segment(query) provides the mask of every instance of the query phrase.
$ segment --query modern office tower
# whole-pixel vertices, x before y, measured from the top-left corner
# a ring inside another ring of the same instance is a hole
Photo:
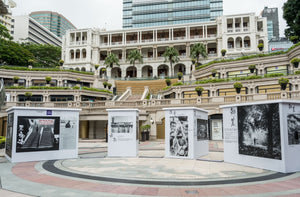
[[[266,17],[267,19],[268,36],[269,40],[273,38],[279,39],[279,27],[278,12],[278,8],[271,8],[265,7],[261,14],[262,17]]]
[[[13,36],[15,42],[29,42],[37,44],[48,44],[58,46],[60,47],[62,43],[61,39],[42,25],[27,15],[23,16],[13,16],[13,21],[14,21],[13,25],[14,27],[12,31],[13,32],[12,36]]]
[[[65,34],[68,29],[76,29],[76,27],[67,19],[62,15],[56,12],[46,11],[38,11],[36,12],[31,12],[29,16],[38,22],[49,30],[56,35],[61,38]]]
[[[135,28],[156,26],[169,25],[200,22],[213,21],[217,17],[223,15],[223,0],[123,0],[123,28]]]
[[[114,53],[119,59],[120,67],[107,68],[107,76],[114,78],[123,77],[134,77],[138,78],[153,77],[161,77],[170,76],[172,72],[176,75],[179,71],[190,75],[192,69],[191,65],[190,52],[192,46],[196,43],[202,42],[206,47],[208,55],[208,59],[201,59],[201,63],[204,64],[215,59],[222,58],[221,49],[227,49],[227,58],[235,58],[244,55],[248,55],[260,53],[257,46],[260,42],[264,44],[264,52],[268,51],[267,23],[266,18],[257,17],[254,12],[245,14],[222,16],[213,21],[152,27],[143,28],[125,29],[109,31],[103,31],[96,29],[91,29],[68,30],[63,40],[62,49],[62,57],[65,67],[77,70],[87,71],[94,70],[94,65],[98,64],[104,68],[104,61],[108,54]],[[178,50],[180,58],[180,62],[170,67],[164,61],[163,54],[166,48],[172,46]],[[131,49],[138,49],[143,56],[143,64],[138,64],[134,67],[126,60]]]
[[[12,20],[12,15],[11,8],[13,8],[17,5],[16,4],[14,1],[10,0],[0,0],[0,24],[4,25],[8,30],[10,32],[11,32]]]

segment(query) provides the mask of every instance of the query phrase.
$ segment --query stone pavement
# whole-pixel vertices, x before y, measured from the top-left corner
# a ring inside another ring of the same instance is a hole
[[[176,159],[172,159],[164,158],[164,141],[150,141],[140,143],[140,150],[138,158],[107,158],[107,143],[97,140],[92,141],[80,140],[79,145],[79,158],[73,159],[50,161],[31,162],[12,164],[8,162],[5,158],[0,157],[0,196],[92,196],[118,197],[139,196],[252,196],[258,197],[263,196],[289,196],[293,197],[300,196],[300,173],[285,174],[223,162],[223,146],[222,142],[210,141],[210,154],[196,160]],[[0,150],[0,156],[4,153]]]

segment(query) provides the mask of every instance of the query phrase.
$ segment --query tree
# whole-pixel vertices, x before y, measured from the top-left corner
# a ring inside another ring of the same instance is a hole
[[[143,57],[137,49],[133,49],[135,50],[131,50],[128,55],[127,60],[128,61],[133,65],[134,68],[135,66],[135,62],[138,61],[139,63],[143,63]]]
[[[201,43],[196,43],[196,45],[195,43],[191,49],[190,57],[193,59],[197,59],[196,60],[197,65],[195,66],[199,65],[199,59],[201,55],[203,58],[207,58],[208,54],[207,56],[206,46]]]
[[[286,37],[290,38],[292,36],[296,36],[300,37],[300,11],[299,13],[300,7],[300,1],[298,0],[289,0],[283,4],[283,18],[286,20],[288,28],[286,30],[285,28],[285,33]]]
[[[0,39],[0,63],[2,63],[4,62],[9,65],[28,66],[28,60],[30,59],[34,59],[34,56],[28,50],[24,48],[19,44],[8,40]]]
[[[13,39],[10,35],[9,31],[8,30],[4,25],[0,24],[0,39],[5,39],[12,40]]]
[[[114,64],[118,65],[119,67],[119,60],[114,53],[109,54],[105,59],[105,62],[104,63],[106,66],[107,67],[113,68]]]
[[[163,57],[165,57],[165,62],[169,62],[170,64],[171,72],[171,76],[173,76],[174,75],[173,70],[172,64],[175,63],[179,62],[179,59],[180,61],[178,50],[173,47],[167,47],[165,53],[164,51]]]
[[[61,48],[59,47],[47,44],[39,44],[25,43],[20,44],[26,49],[30,51],[34,56],[35,62],[35,66],[40,67],[53,67],[60,66],[59,62],[61,58]]]

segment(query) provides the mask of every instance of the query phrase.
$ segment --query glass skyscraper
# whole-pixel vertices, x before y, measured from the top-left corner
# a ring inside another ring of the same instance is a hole
[[[177,24],[189,23],[209,21],[213,20],[217,17],[223,15],[223,0],[123,0],[123,28],[135,28],[157,26]]]
[[[67,19],[62,15],[58,13],[49,11],[37,11],[39,12],[34,12],[30,13],[30,17],[32,18],[45,27],[53,33],[59,37],[62,38],[62,37],[68,29],[76,29],[76,27]]]

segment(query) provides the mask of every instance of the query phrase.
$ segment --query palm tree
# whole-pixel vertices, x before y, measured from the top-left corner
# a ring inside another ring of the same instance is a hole
[[[139,50],[135,49],[133,50],[131,50],[128,55],[127,60],[128,61],[133,65],[133,67],[135,66],[135,62],[138,61],[139,63],[143,63],[143,57],[140,53]]]
[[[105,67],[113,68],[114,64],[118,65],[119,67],[119,60],[114,53],[109,54],[105,59],[105,62],[103,63],[107,66]]]
[[[199,65],[199,59],[201,55],[204,59],[207,58],[208,55],[207,54],[206,48],[204,44],[200,43],[195,43],[197,44],[194,44],[191,50],[191,52],[190,56],[192,59],[196,59],[197,65]]]
[[[165,62],[169,62],[170,64],[171,72],[171,76],[175,75],[173,73],[173,71],[172,64],[175,63],[179,62],[179,59],[180,61],[178,50],[173,47],[167,47],[166,50],[163,55],[165,58]]]

